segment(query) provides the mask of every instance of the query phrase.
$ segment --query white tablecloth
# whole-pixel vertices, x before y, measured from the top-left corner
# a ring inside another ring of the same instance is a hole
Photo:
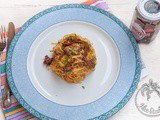
[[[7,28],[8,22],[10,22],[11,21],[15,23],[16,27],[20,26],[27,20],[35,14],[51,6],[66,3],[79,3],[84,1],[86,0],[0,0],[0,25],[5,25]],[[139,45],[143,60],[145,63],[148,70],[149,75],[147,77],[140,81],[138,88],[143,84],[148,82],[148,81],[151,77],[155,83],[156,81],[160,86],[160,36],[160,32],[157,37],[152,43],[148,44],[141,44]],[[130,25],[132,18],[133,12],[138,0],[106,0],[110,8],[113,12],[113,14],[119,18],[121,20],[128,26]],[[110,120],[136,120],[134,119],[141,120],[160,120],[160,117],[148,117],[140,113],[135,106],[135,93],[130,100],[124,108],[117,113],[117,114],[110,118]],[[1,108],[0,111],[0,120],[4,120],[4,118]]]

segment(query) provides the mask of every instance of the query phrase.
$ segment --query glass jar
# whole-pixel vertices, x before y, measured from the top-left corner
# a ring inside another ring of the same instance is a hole
[[[154,40],[158,33],[160,29],[160,5],[159,0],[140,0],[139,3],[135,9],[135,10],[131,24],[130,28],[138,43],[139,42],[148,43]]]

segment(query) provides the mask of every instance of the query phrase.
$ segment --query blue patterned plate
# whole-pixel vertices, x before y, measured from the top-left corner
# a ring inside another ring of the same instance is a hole
[[[129,30],[121,21],[111,14],[101,9],[95,7],[76,4],[69,4],[67,5],[63,5],[50,8],[41,12],[30,19],[23,25],[12,41],[7,57],[7,75],[9,84],[13,93],[22,106],[39,119],[46,119],[77,120],[96,119],[104,120],[110,117],[116,113],[126,104],[133,94],[139,81],[141,70],[139,49],[135,39]],[[43,59],[46,54],[51,55],[50,51],[53,46],[50,42],[56,42],[68,33],[75,33],[87,38],[92,42],[96,52],[98,62],[95,71],[88,75],[86,79],[80,84],[70,84],[61,79],[51,71],[48,71],[43,64]]]

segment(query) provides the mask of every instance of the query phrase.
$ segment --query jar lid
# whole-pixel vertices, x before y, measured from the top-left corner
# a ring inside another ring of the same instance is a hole
[[[155,21],[160,20],[160,0],[140,0],[137,7],[138,11],[142,16],[143,17],[148,20]]]

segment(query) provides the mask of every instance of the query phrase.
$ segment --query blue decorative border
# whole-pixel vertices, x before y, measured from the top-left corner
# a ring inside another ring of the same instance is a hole
[[[140,78],[141,70],[141,61],[139,49],[135,39],[133,35],[127,27],[117,18],[113,15],[103,10],[96,7],[84,5],[78,4],[64,4],[66,5],[62,5],[50,8],[43,11],[34,16],[25,23],[21,28],[12,41],[7,55],[7,62],[6,64],[7,76],[9,84],[10,87],[14,95],[20,104],[27,110],[36,117],[40,119],[47,120],[55,120],[54,118],[50,118],[40,113],[31,107],[22,97],[19,93],[14,83],[14,81],[12,75],[12,70],[11,66],[12,62],[12,55],[17,42],[22,33],[24,32],[27,27],[39,18],[44,15],[48,13],[53,12],[57,10],[68,8],[80,8],[87,9],[99,12],[100,13],[105,15],[110,18],[114,21],[123,29],[130,39],[131,42],[133,46],[135,52],[136,64],[136,68],[134,78],[131,86],[127,93],[124,97],[115,107],[103,114],[94,118],[90,119],[91,120],[104,120],[110,117],[116,113],[125,106],[133,94],[138,84]]]

